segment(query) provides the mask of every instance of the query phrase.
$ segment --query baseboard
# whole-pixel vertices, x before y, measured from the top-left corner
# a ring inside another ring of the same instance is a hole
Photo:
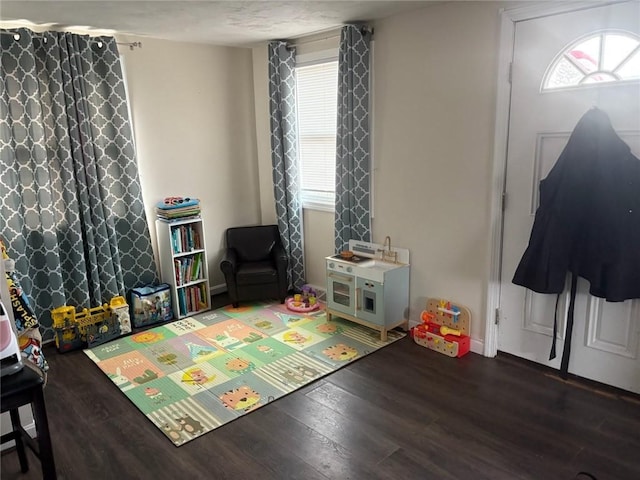
[[[471,352],[484,356],[484,341],[478,339],[474,339],[472,336],[471,340],[470,349]]]
[[[318,299],[323,302],[326,301],[326,288],[311,284],[305,284],[312,288],[316,291],[318,295]],[[214,285],[210,287],[210,294],[213,295],[221,294],[227,292],[226,284],[217,284],[219,285]]]
[[[312,288],[316,291],[318,299],[323,302],[326,302],[326,288],[324,287],[319,286],[311,284],[305,284]]]
[[[211,295],[215,295],[227,292],[227,289],[226,284],[217,284],[219,285],[214,285],[210,287],[210,293]]]

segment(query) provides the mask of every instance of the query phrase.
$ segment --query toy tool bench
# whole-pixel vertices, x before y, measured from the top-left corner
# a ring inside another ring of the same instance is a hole
[[[437,351],[451,357],[461,357],[470,351],[470,344],[469,330],[471,318],[471,314],[468,308],[443,299],[429,298],[427,302],[427,308],[421,314],[422,324],[412,328],[410,333],[416,343],[427,348]]]

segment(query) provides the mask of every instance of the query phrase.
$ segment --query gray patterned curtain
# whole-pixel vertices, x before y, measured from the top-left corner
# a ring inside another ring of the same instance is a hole
[[[62,32],[37,33],[22,28],[1,31],[0,132],[0,235],[5,239],[10,256],[16,261],[16,271],[40,321],[45,340],[52,338],[50,310],[63,304],[90,308],[97,306],[137,285],[157,281],[157,276],[142,199],[122,73],[115,39],[108,37],[93,38]]]
[[[371,33],[360,26],[347,25],[342,28],[339,51],[337,142],[336,165],[335,245],[336,252],[347,249],[349,239],[371,241],[370,188],[370,146],[369,123],[369,64]]]
[[[296,99],[295,60],[295,50],[288,47],[284,41],[270,42],[268,47],[269,67],[270,118],[271,136],[271,148],[275,202],[278,223],[283,244],[289,256],[289,287],[300,290],[305,281],[302,210],[299,194],[298,143]]]

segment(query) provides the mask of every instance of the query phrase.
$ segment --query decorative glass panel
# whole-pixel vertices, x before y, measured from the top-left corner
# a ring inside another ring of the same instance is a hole
[[[589,74],[599,70],[601,40],[600,36],[583,41],[575,47],[568,51],[565,55],[568,55],[569,60],[576,64],[585,74]]]
[[[640,78],[640,52],[637,48],[634,54],[622,65],[618,68],[618,73],[622,78],[627,79],[636,79]]]
[[[640,38],[629,33],[613,32],[601,32],[579,40],[557,56],[554,62],[547,71],[543,84],[542,90],[548,90],[610,82],[640,79]]]
[[[625,36],[617,34],[610,34],[605,37],[604,49],[603,68],[605,70],[613,70],[621,64],[633,51],[638,45],[638,40]]]
[[[545,85],[545,89],[550,89],[561,88],[563,87],[577,85],[584,75],[578,68],[578,67],[571,62],[566,58],[560,58],[556,65],[552,75],[548,76],[547,85]]]

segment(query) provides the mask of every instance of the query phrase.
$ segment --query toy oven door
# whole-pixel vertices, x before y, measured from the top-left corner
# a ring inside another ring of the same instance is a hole
[[[327,304],[330,309],[351,315],[355,315],[355,276],[329,271],[328,270],[327,275],[328,288],[327,293]]]

